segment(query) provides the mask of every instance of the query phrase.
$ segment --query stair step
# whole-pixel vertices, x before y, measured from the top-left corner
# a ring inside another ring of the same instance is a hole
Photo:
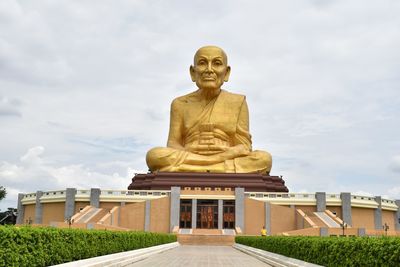
[[[183,245],[212,245],[229,246],[233,245],[235,242],[235,236],[231,235],[216,235],[194,234],[190,234],[192,235],[187,234],[181,235],[180,234],[176,237],[178,238],[178,242]]]
[[[192,234],[199,235],[222,235],[222,230],[220,229],[193,229]]]

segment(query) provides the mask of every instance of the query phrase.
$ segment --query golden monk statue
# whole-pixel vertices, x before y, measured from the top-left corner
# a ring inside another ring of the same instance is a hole
[[[272,165],[271,155],[263,151],[252,151],[248,109],[245,96],[231,93],[221,89],[222,84],[228,81],[230,70],[225,52],[220,47],[206,46],[199,49],[194,56],[194,65],[189,67],[192,80],[198,86],[198,90],[189,94],[174,99],[171,106],[170,125],[167,147],[156,147],[147,152],[146,160],[150,171],[171,172],[212,172],[235,173],[269,173]]]

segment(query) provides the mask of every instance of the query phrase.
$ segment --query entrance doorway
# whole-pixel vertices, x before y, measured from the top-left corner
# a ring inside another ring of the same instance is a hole
[[[190,228],[193,226],[191,225],[192,219],[192,201],[190,200],[181,200],[180,207],[180,228]]]
[[[206,229],[217,229],[218,227],[218,200],[197,200],[197,219],[196,226],[197,228]]]
[[[233,229],[235,226],[235,201],[233,200],[224,200],[223,203],[223,228],[226,229]]]

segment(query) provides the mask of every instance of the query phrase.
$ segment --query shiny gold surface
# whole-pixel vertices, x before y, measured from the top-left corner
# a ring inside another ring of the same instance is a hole
[[[245,96],[231,93],[221,89],[222,84],[228,81],[230,73],[230,66],[228,66],[227,57],[223,50],[214,46],[207,46],[199,49],[195,54],[194,63],[190,68],[190,74],[193,82],[200,88],[196,91],[174,99],[171,105],[170,126],[167,147],[157,147],[149,150],[146,157],[147,165],[151,171],[176,172],[213,172],[236,173],[252,173],[256,172],[269,173],[272,163],[271,155],[264,151],[252,151],[251,142],[251,136],[249,132],[249,115]]]

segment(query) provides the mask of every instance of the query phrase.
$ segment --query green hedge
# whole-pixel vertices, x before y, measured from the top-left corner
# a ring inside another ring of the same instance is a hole
[[[0,266],[46,266],[98,256],[153,246],[177,241],[176,240],[176,235],[140,232],[123,232],[99,230],[64,229],[48,228],[15,227],[0,227]]]
[[[375,238],[371,237],[284,237],[280,236],[266,237],[258,237],[236,236],[236,243],[245,245],[261,249],[275,253],[302,260],[308,262],[326,266],[400,266],[400,238],[392,237],[379,237]]]

